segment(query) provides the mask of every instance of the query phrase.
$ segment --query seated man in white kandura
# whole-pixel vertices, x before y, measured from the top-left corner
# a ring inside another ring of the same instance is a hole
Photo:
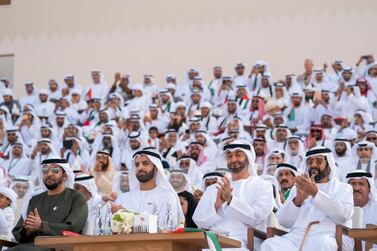
[[[184,223],[184,217],[178,196],[174,189],[170,184],[164,172],[161,160],[161,157],[155,149],[151,148],[146,148],[140,151],[139,151],[134,154],[132,163],[133,167],[130,172],[129,179],[130,192],[124,193],[117,198],[116,203],[112,207],[112,211],[115,212],[121,208],[125,208],[131,211],[140,213],[145,212],[159,216],[158,217],[158,225],[160,229],[166,227],[175,228]],[[170,226],[166,226],[165,218],[168,213],[171,213],[172,219]]]
[[[352,222],[351,217],[353,213],[353,194],[352,187],[348,184],[340,182],[336,177],[336,165],[331,150],[321,146],[317,146],[306,152],[306,173],[296,177],[296,183],[287,199],[281,208],[277,211],[277,219],[282,226],[290,229],[289,233],[266,240],[261,246],[262,251],[302,250],[327,251],[336,251],[338,249],[335,237],[336,224],[342,224],[348,227],[352,227]],[[343,250],[351,250],[352,244],[349,239],[344,241],[343,246]]]
[[[255,154],[254,149],[248,142],[241,140],[237,140],[223,147],[228,168],[231,173],[231,179],[224,177],[219,182],[208,187],[204,193],[194,213],[193,218],[198,227],[205,228],[210,228],[215,231],[224,231],[229,232],[229,236],[242,241],[245,247],[247,236],[247,227],[257,228],[265,231],[267,218],[273,209],[273,190],[271,184],[259,178],[255,166]]]

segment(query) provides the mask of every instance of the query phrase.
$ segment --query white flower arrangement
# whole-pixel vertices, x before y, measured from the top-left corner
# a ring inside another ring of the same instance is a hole
[[[111,228],[113,233],[127,233],[127,234],[131,233],[133,228],[134,220],[135,213],[131,212],[126,209],[119,209],[113,216],[111,220]]]

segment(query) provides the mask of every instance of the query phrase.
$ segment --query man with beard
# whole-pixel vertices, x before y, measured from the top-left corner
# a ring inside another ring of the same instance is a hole
[[[43,115],[43,117],[48,117],[52,116],[54,112],[55,108],[55,104],[49,101],[48,97],[49,93],[48,90],[44,89],[41,89],[39,92],[39,101],[37,105],[34,107],[36,107],[35,111],[38,116],[41,117],[40,115]]]
[[[55,136],[60,140],[62,140],[64,135],[64,129],[68,126],[69,122],[68,123],[67,114],[64,112],[58,111],[55,113],[55,117],[53,120],[51,124],[53,129],[52,129]]]
[[[31,155],[32,165],[32,175],[39,176],[39,173],[38,173],[41,169],[41,164],[43,160],[47,159],[56,154],[56,151],[51,140],[47,138],[41,138],[38,142],[33,151]]]
[[[288,197],[290,193],[292,187],[294,186],[295,182],[295,177],[298,175],[296,167],[290,164],[286,163],[282,163],[278,164],[274,174],[275,179],[278,181],[279,187],[280,198],[282,205]]]
[[[103,207],[105,203],[97,192],[97,187],[93,176],[86,174],[80,174],[75,177],[74,189],[79,192],[83,195],[88,205],[88,218],[87,223],[84,230],[84,234],[94,235],[94,227],[95,219],[99,210]]]
[[[350,172],[356,170],[363,170],[367,172],[371,172],[373,174],[375,159],[374,156],[376,149],[373,143],[366,141],[359,141],[353,148],[357,150],[356,151],[357,156],[356,156],[349,162],[344,166],[339,169],[339,179],[342,181],[346,181],[346,175]]]
[[[303,140],[299,136],[295,135],[288,137],[284,147],[284,151],[286,152],[287,156],[287,162],[300,169],[300,168],[304,162],[305,156],[305,148]]]
[[[115,176],[113,186],[113,192],[114,192],[119,196],[124,193],[129,192],[130,188],[129,187],[129,175],[128,171],[122,171]]]
[[[96,153],[95,165],[94,166],[92,171],[95,179],[96,184],[98,188],[98,192],[102,195],[106,195],[111,193],[112,192],[113,182],[115,175],[115,170],[113,166],[111,155],[108,150],[101,150]]]
[[[108,109],[100,109],[98,115],[98,122],[95,124],[93,126],[90,130],[91,130],[91,133],[97,134],[100,132],[102,132],[104,126],[109,122],[110,118],[110,114]]]
[[[186,173],[182,170],[174,170],[170,172],[169,181],[172,186],[177,193],[183,192],[189,190],[185,188],[190,188],[189,182],[188,181],[188,177]]]
[[[56,156],[52,156],[52,158],[45,159],[42,163],[42,176],[44,192],[32,197],[27,207],[27,212],[23,212],[21,217],[12,232],[16,239],[20,244],[8,250],[47,250],[41,248],[33,247],[32,243],[37,236],[56,236],[61,235],[63,230],[81,233],[88,216],[88,207],[84,197],[78,192],[73,190],[74,174],[66,161]]]
[[[218,128],[221,134],[222,133],[224,128],[224,131],[226,127],[230,121],[237,117],[238,119],[237,106],[236,99],[234,95],[230,95],[227,97],[226,104],[227,106],[226,113],[224,116],[218,119]]]
[[[377,131],[373,130],[370,130],[366,132],[365,135],[365,140],[369,142],[372,142],[377,148]]]
[[[115,212],[122,208],[135,212],[145,212],[159,216],[158,217],[158,226],[160,229],[175,228],[185,219],[181,208],[179,199],[174,189],[170,184],[164,172],[161,160],[161,157],[158,152],[151,148],[144,148],[144,149],[135,153],[133,157],[133,166],[130,172],[130,192],[122,194],[117,198],[116,202],[112,207],[112,211]],[[166,224],[164,220],[167,213],[170,213],[172,217],[172,223]]]
[[[313,68],[314,64],[312,60],[310,59],[305,59],[304,64],[305,72],[301,74],[297,77],[297,81],[303,85],[305,86],[309,84],[312,77]]]
[[[241,84],[242,85],[247,84],[247,82],[248,78],[246,73],[245,72],[245,65],[242,63],[237,63],[234,67],[234,68],[236,75],[233,76],[233,81],[235,85]]]
[[[256,137],[258,138],[254,138],[253,142],[253,146],[255,150],[256,159],[255,161],[257,168],[258,175],[260,175],[263,173],[263,169],[265,165],[265,159],[267,152],[267,148],[266,141],[264,138],[260,138]]]
[[[12,145],[19,139],[19,135],[18,128],[16,127],[11,127],[6,130],[6,139],[5,139],[3,144],[0,149],[0,158],[7,159],[8,159],[11,151]]]
[[[255,159],[255,153],[253,148],[248,142],[241,140],[236,140],[229,144],[224,146],[223,150],[226,160],[228,169],[231,171],[231,178],[224,177],[214,185],[208,187],[202,197],[192,218],[200,228],[207,228],[229,232],[230,237],[236,239],[241,240],[245,247],[247,236],[247,228],[251,227],[266,230],[266,219],[273,209],[273,193],[271,184],[263,180],[258,177],[256,168],[254,167]]]
[[[199,167],[203,174],[204,173],[210,172],[214,171],[215,167],[216,166],[210,163],[211,162],[208,156],[205,155],[204,148],[203,144],[200,143],[196,141],[192,141],[188,147],[188,151],[187,151],[190,157],[195,161],[197,166]]]
[[[263,242],[261,247],[261,251],[284,250],[311,250],[334,251],[338,250],[335,234],[336,224],[343,224],[350,228],[352,224],[353,204],[352,188],[350,185],[340,182],[336,177],[336,166],[332,152],[329,148],[318,146],[309,150],[306,154],[306,160],[307,168],[306,173],[296,177],[296,182],[284,204],[278,210],[276,215],[280,225],[291,230],[286,235],[271,238]],[[343,246],[344,250],[350,250],[350,243],[344,241]]]
[[[291,136],[291,133],[289,129],[286,125],[277,125],[273,130],[273,135],[274,139],[269,145],[269,147],[274,148],[278,148],[282,150],[284,149],[284,145],[287,139],[287,138]]]
[[[328,148],[331,148],[333,144],[333,141],[330,139],[326,137],[324,130],[319,124],[314,124],[310,127],[310,131],[308,136],[305,142],[305,145],[307,149],[311,149],[312,147],[319,146],[324,146]]]
[[[23,144],[19,142],[15,142],[12,146],[11,148],[11,152],[8,160],[5,161],[2,165],[7,171],[9,175],[13,177],[16,176],[28,176],[32,172],[31,167],[31,163],[30,159],[26,157],[25,148],[26,148]]]
[[[18,196],[15,208],[15,219],[19,219],[21,215],[21,211],[24,203],[27,203],[30,198],[30,196],[33,192],[33,187],[30,178],[19,176],[21,177],[15,177],[12,181],[9,186],[9,188],[13,189],[17,195]]]
[[[214,97],[216,94],[217,93],[222,81],[223,71],[221,66],[216,66],[214,67],[213,68],[213,75],[214,79],[210,81],[208,85],[208,89],[210,90],[211,96],[211,102],[214,103]]]
[[[352,154],[351,145],[349,141],[345,139],[337,138],[334,141],[334,150],[335,148],[334,158],[339,167],[338,172],[339,174],[343,173],[342,169],[343,169],[349,165],[352,161]],[[340,177],[338,176],[338,178],[342,178]]]
[[[291,94],[290,102],[288,106],[284,111],[284,115],[286,115],[288,119],[287,124],[287,125],[291,130],[296,131],[306,131],[308,128],[308,124],[310,112],[310,108],[309,107],[305,105],[304,94],[301,90],[294,90]]]
[[[126,170],[130,170],[130,169],[132,165],[132,155],[143,148],[143,144],[142,139],[140,132],[136,131],[132,131],[128,134],[127,138],[126,145],[125,149],[123,149],[121,159],[121,164],[125,165]]]
[[[205,128],[208,132],[211,135],[217,131],[217,121],[216,117],[213,116],[211,111],[212,111],[212,104],[206,101],[202,103],[200,108],[201,114],[201,127]]]

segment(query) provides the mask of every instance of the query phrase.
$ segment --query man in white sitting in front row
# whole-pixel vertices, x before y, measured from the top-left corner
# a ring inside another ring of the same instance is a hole
[[[223,147],[223,149],[228,167],[231,173],[231,178],[230,180],[225,176],[219,181],[206,189],[193,215],[193,219],[199,228],[210,228],[215,231],[229,232],[230,237],[242,241],[245,247],[247,236],[247,228],[252,227],[265,231],[267,218],[273,210],[273,192],[271,184],[259,178],[255,166],[255,154],[254,149],[248,142],[241,140],[237,140]],[[260,244],[256,242],[256,247]]]
[[[276,215],[279,222],[283,227],[291,229],[288,234],[268,239],[261,244],[261,251],[288,250],[295,250],[334,251],[338,250],[337,243],[335,237],[336,224],[342,224],[348,227],[352,227],[353,201],[352,187],[345,183],[340,182],[336,177],[336,165],[331,150],[321,146],[315,146],[306,153],[306,161],[307,167],[306,173],[296,177],[296,182],[289,196],[281,208],[279,208]],[[344,241],[343,246],[344,250],[351,250],[352,244],[348,241]]]
[[[178,196],[174,189],[170,184],[164,172],[161,160],[161,157],[155,149],[151,148],[144,148],[143,150],[139,151],[134,154],[132,164],[133,166],[129,175],[129,180],[130,192],[124,193],[117,198],[116,203],[112,207],[112,212],[115,212],[121,208],[125,208],[131,211],[140,213],[145,212],[159,216],[158,217],[158,228],[177,228],[180,224],[184,222],[184,217]],[[165,218],[170,210],[172,221],[170,226],[166,226]]]

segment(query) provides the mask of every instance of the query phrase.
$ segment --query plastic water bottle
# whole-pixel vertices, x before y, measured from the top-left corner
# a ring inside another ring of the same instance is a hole
[[[111,211],[111,207],[110,203],[107,203],[105,206],[105,216],[103,220],[103,231],[102,231],[104,235],[110,235],[112,234],[111,223],[112,215]]]
[[[103,231],[102,233],[102,225],[101,212],[101,208],[98,208],[98,210],[96,214],[94,228],[94,235],[102,235]]]
[[[164,226],[165,230],[174,230],[173,221],[173,216],[171,210],[171,204],[169,203],[167,204],[167,208],[166,212]]]

